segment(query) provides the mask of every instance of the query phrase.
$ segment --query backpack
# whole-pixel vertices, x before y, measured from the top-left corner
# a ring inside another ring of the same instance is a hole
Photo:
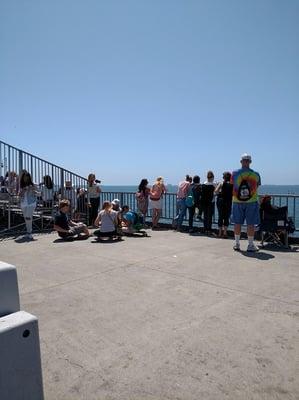
[[[239,201],[248,201],[252,196],[250,187],[248,183],[245,179],[243,179],[239,187],[237,197]]]
[[[186,206],[189,207],[193,207],[195,203],[194,200],[194,196],[192,188],[190,188],[187,195],[186,200]]]

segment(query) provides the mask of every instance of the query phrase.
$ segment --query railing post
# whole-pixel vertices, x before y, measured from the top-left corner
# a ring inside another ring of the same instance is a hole
[[[23,152],[21,151],[17,152],[20,154],[18,154],[19,162],[19,174],[20,176],[22,169],[23,171]]]
[[[61,200],[64,196],[64,170],[62,169],[60,169],[60,184]]]

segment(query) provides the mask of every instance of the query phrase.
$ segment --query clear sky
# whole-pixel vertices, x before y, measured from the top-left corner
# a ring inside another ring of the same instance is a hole
[[[220,179],[223,171],[238,168],[241,152],[252,153],[253,160],[252,167],[259,171],[264,184],[299,184],[299,0],[110,0],[0,0],[0,139],[85,176],[94,170],[104,184],[137,184],[143,176],[152,181],[156,176],[163,175],[167,183],[175,184],[187,173],[205,176],[208,169],[214,170],[216,178]]]

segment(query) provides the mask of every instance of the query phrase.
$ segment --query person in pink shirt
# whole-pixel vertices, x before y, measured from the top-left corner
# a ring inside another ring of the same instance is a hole
[[[173,225],[174,229],[179,230],[181,230],[183,221],[186,214],[187,207],[186,204],[186,199],[192,180],[189,175],[186,175],[185,180],[179,183],[178,188],[177,194],[176,213],[176,217],[174,218]]]

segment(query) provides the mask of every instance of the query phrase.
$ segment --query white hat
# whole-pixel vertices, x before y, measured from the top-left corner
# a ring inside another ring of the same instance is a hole
[[[251,156],[249,154],[245,153],[241,155],[241,161],[246,160],[248,160],[250,163],[252,161]]]
[[[120,200],[119,199],[115,199],[110,203],[114,205],[119,205],[120,204]]]

